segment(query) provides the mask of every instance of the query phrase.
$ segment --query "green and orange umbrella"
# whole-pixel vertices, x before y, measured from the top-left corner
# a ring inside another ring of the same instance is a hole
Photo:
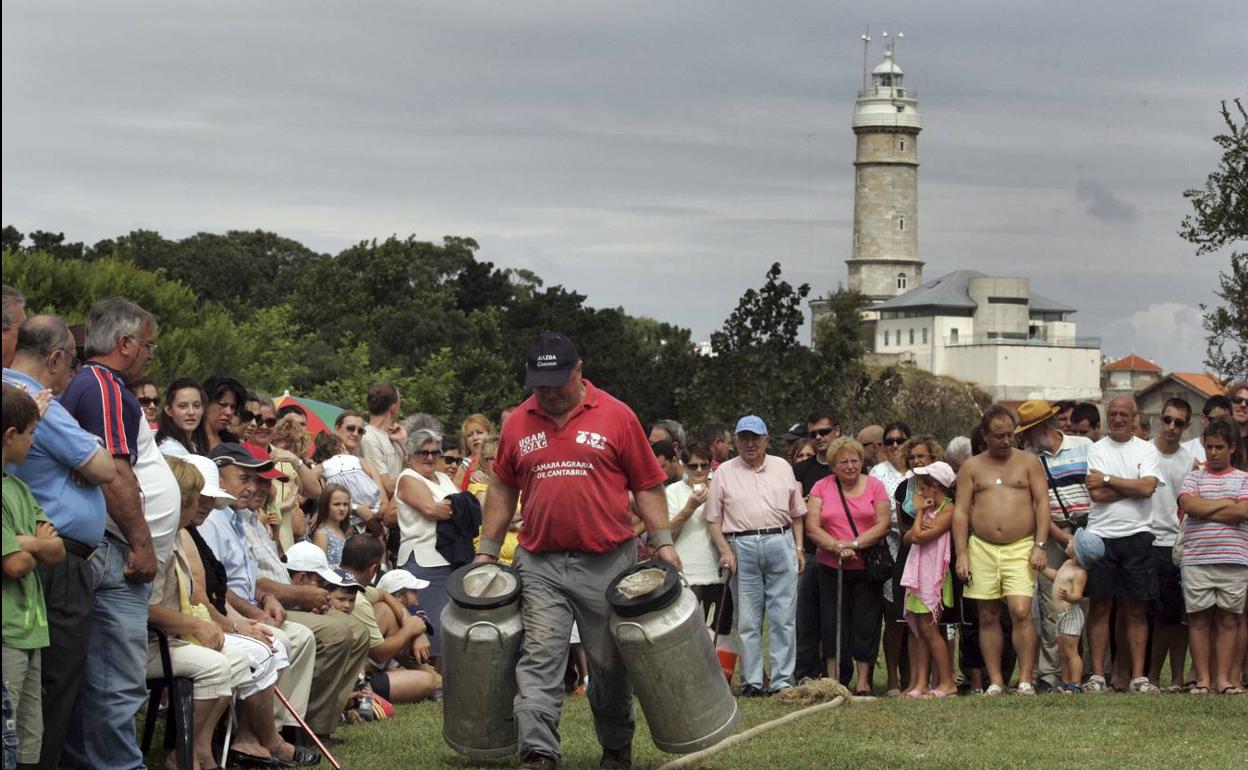
[[[280,409],[284,406],[291,404],[301,406],[307,415],[308,421],[307,428],[309,433],[315,435],[325,432],[332,432],[334,423],[338,416],[345,410],[341,407],[321,401],[304,397],[292,396],[288,390],[274,400],[276,408]]]

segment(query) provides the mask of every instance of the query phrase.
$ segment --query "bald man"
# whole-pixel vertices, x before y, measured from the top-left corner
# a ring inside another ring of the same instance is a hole
[[[856,437],[857,442],[864,448],[863,472],[865,472],[872,466],[879,462],[884,432],[883,427],[879,425],[870,425],[860,430]]]
[[[1154,444],[1136,436],[1137,408],[1132,396],[1118,396],[1109,403],[1106,414],[1108,434],[1089,449],[1086,485],[1092,500],[1087,530],[1105,540],[1105,557],[1089,570],[1086,594],[1091,598],[1087,621],[1092,671],[1084,691],[1101,692],[1106,688],[1104,666],[1110,631],[1110,613],[1114,599],[1119,600],[1119,613],[1125,613],[1127,645],[1117,653],[1128,656],[1132,680],[1129,688],[1134,692],[1158,692],[1158,688],[1145,677],[1148,603],[1157,596],[1158,582],[1152,550],[1151,513],[1150,499],[1161,482],[1160,456]]]

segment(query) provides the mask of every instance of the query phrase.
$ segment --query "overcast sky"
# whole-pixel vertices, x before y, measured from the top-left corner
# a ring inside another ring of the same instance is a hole
[[[1237,0],[1176,4],[1168,2],[905,2],[504,2],[7,2],[3,4],[3,221],[21,230],[52,229],[88,243],[145,227],[177,239],[199,231],[261,228],[332,253],[360,240],[396,234],[437,241],[446,234],[476,237],[483,260],[524,269],[587,294],[590,302],[682,324],[704,339],[777,259],[787,278],[826,293],[843,281],[852,238],[852,111],[862,72],[864,26],[872,25],[871,67],[882,57],[881,30],[905,32],[897,55],[921,112],[919,242],[927,280],[959,268],[1030,277],[1034,289],[1077,308],[1080,335],[1100,335],[1110,356],[1138,351],[1170,370],[1200,370],[1204,347],[1198,304],[1209,301],[1227,255],[1199,257],[1174,233],[1189,206],[1180,193],[1201,184],[1218,161],[1219,101],[1244,94],[1248,78],[1248,3]]]

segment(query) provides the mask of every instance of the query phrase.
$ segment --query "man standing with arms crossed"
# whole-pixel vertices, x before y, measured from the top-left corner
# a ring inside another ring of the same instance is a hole
[[[618,649],[608,629],[609,609],[605,593],[610,580],[636,562],[629,497],[631,491],[658,558],[681,567],[669,530],[664,483],[665,477],[632,410],[582,377],[582,362],[572,341],[560,334],[544,331],[529,345],[525,385],[535,391],[505,422],[487,496],[476,563],[495,561],[519,499],[524,523],[513,565],[521,578],[524,643],[516,672],[518,692],[514,707],[518,729],[522,770],[554,770],[562,753],[558,731],[571,624],[576,619],[591,671],[588,698],[603,751],[600,768],[631,767],[631,743],[635,726],[632,694]]]
[[[1093,445],[1088,458],[1089,469],[1086,483],[1093,502],[1087,530],[1105,540],[1105,556],[1089,570],[1086,593],[1091,599],[1087,622],[1092,671],[1084,691],[1103,692],[1106,688],[1104,665],[1109,640],[1111,607],[1115,598],[1119,599],[1119,612],[1126,612],[1127,650],[1120,648],[1117,654],[1129,656],[1132,692],[1158,692],[1145,675],[1147,652],[1147,606],[1159,594],[1151,526],[1151,498],[1161,481],[1160,457],[1155,445],[1134,435],[1137,410],[1132,396],[1119,396],[1110,401],[1106,416],[1110,433]]]
[[[980,645],[991,683],[984,695],[995,696],[1006,692],[1001,660],[1004,643],[1000,625],[1000,599],[1005,598],[1013,625],[1012,639],[1020,667],[1018,694],[1033,695],[1037,640],[1031,612],[1037,572],[1046,566],[1046,543],[1051,523],[1046,475],[1036,455],[1013,448],[1017,419],[1013,412],[998,404],[985,411],[979,430],[988,450],[965,461],[958,473],[953,529],[957,547],[956,573],[967,584],[963,597],[977,600],[980,624]]]

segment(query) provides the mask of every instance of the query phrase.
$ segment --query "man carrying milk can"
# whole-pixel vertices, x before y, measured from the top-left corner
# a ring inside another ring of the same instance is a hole
[[[558,731],[570,629],[575,618],[590,667],[589,701],[603,752],[600,768],[630,768],[634,723],[633,696],[620,655],[608,627],[607,586],[612,579],[636,561],[629,496],[631,492],[658,557],[680,568],[668,525],[663,473],[632,410],[582,377],[582,362],[572,341],[560,334],[544,331],[529,345],[525,385],[535,392],[505,420],[486,502],[477,562],[495,561],[518,501],[522,502],[520,544],[513,564],[521,578],[524,642],[516,674],[518,689],[514,710],[518,731],[522,770],[554,770],[562,753]]]

